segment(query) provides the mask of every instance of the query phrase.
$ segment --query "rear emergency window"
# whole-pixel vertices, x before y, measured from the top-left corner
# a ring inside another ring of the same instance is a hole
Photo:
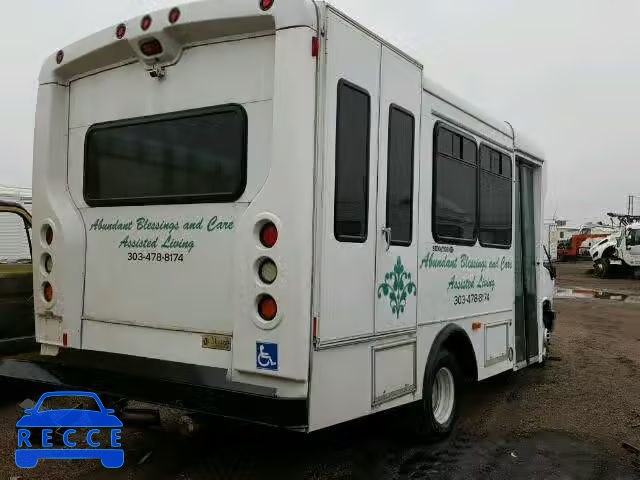
[[[215,202],[228,202],[236,200],[242,195],[246,185],[247,117],[242,106],[224,106],[150,117],[146,117],[97,125],[90,128],[86,140],[84,197],[89,206]]]

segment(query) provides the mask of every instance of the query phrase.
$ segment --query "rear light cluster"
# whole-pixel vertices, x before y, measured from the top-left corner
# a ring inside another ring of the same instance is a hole
[[[41,230],[41,241],[44,251],[41,255],[40,261],[41,269],[41,274],[45,277],[41,289],[42,297],[47,304],[51,304],[53,301],[55,292],[49,277],[53,270],[54,264],[50,249],[53,245],[54,241],[54,233],[51,225],[45,224]]]
[[[261,283],[265,286],[270,286],[276,281],[278,274],[278,268],[274,260],[266,256],[259,259],[257,263],[257,275]],[[270,322],[276,318],[278,311],[278,306],[276,301],[270,294],[262,293],[257,299],[257,311],[260,318],[266,322]],[[279,232],[276,226],[272,221],[267,221],[260,226],[259,231],[259,242],[262,248],[267,249],[271,249],[277,244]]]

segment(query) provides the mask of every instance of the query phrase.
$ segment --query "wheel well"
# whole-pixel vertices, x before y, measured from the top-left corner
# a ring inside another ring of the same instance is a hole
[[[476,381],[478,373],[475,352],[472,344],[466,332],[459,327],[449,326],[450,328],[443,330],[434,343],[432,350],[432,355],[436,354],[440,349],[444,348],[454,355],[464,377],[468,381]]]
[[[616,251],[615,247],[611,246],[607,248],[603,251],[602,258],[607,258],[615,256]]]

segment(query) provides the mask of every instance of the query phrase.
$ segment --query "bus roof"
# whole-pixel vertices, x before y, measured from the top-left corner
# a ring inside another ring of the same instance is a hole
[[[317,30],[317,15],[314,0],[277,0],[269,11],[261,11],[258,0],[236,0],[229,2],[204,0],[180,5],[180,19],[172,25],[169,20],[170,7],[147,14],[152,18],[151,26],[144,32],[141,25],[144,14],[121,23],[126,27],[126,35],[122,40],[116,37],[117,26],[109,27],[74,43],[47,58],[42,68],[39,80],[41,84],[52,83],[67,83],[75,77],[136,59],[136,53],[140,40],[148,37],[167,35],[182,45],[194,44],[218,37],[281,29],[297,26],[307,26]],[[443,101],[512,139],[514,133],[506,122],[495,119],[427,77],[423,77],[423,89]],[[525,136],[516,131],[515,150],[542,162],[544,156],[539,148]],[[419,62],[404,54],[400,49],[377,37],[387,45],[421,66]]]
[[[510,126],[507,122],[498,120],[485,113],[480,109],[450,91],[428,77],[423,76],[423,89],[429,93],[457,109],[499,132],[513,140],[515,133],[515,151],[523,154],[539,161],[544,161],[544,154],[540,148],[531,140],[519,131],[512,131]]]

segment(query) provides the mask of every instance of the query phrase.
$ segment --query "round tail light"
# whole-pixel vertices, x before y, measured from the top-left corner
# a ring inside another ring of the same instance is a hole
[[[51,272],[53,268],[53,261],[51,255],[45,253],[44,255],[43,253],[43,263],[44,269],[46,273],[51,273]]]
[[[277,267],[273,260],[266,258],[260,264],[258,269],[258,273],[260,280],[266,284],[270,285],[275,281],[277,277],[278,271]]]
[[[272,8],[275,0],[260,0],[260,6],[261,10],[266,11]]]
[[[48,282],[44,282],[43,287],[43,296],[46,302],[49,303],[53,300],[53,289],[50,283]]]
[[[43,229],[43,234],[44,240],[47,245],[51,245],[53,241],[53,230],[51,226],[49,225],[45,225]]]
[[[261,318],[266,321],[271,321],[276,317],[277,313],[277,304],[275,300],[269,295],[264,295],[259,298],[258,304],[258,312]]]
[[[278,231],[276,227],[272,222],[268,222],[261,228],[260,233],[260,241],[264,247],[268,248],[272,248],[276,243],[278,239]]]

